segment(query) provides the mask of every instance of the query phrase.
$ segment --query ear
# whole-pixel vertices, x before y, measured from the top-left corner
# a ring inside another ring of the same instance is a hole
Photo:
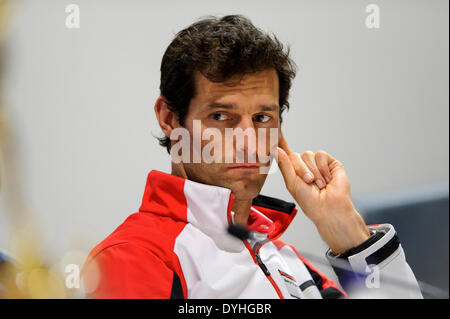
[[[167,100],[161,95],[156,101],[154,108],[158,123],[162,130],[165,135],[170,138],[173,129],[180,126],[174,112],[170,110]]]

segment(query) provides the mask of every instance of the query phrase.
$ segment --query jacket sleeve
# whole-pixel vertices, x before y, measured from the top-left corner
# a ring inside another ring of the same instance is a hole
[[[371,237],[361,244],[340,255],[335,255],[328,249],[326,256],[338,277],[340,283],[344,290],[348,293],[350,298],[423,298],[417,281],[411,269],[406,261],[405,255],[397,235],[392,225],[388,224],[368,226],[368,228],[371,233]]]
[[[83,268],[83,278],[85,294],[87,298],[115,298],[119,299],[132,298],[153,298],[157,299],[176,298],[184,298],[179,276],[173,271],[158,257],[150,251],[142,247],[126,243],[121,243],[107,247],[89,258]]]

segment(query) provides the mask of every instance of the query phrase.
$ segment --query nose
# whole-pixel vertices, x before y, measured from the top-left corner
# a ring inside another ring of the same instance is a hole
[[[256,163],[257,143],[257,137],[253,119],[250,115],[241,116],[241,120],[235,128],[236,130],[236,140],[235,144],[236,156],[236,161],[239,162],[239,158],[243,163],[245,158],[248,163]]]

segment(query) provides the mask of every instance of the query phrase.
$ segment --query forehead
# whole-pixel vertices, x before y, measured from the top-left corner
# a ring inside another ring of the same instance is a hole
[[[279,85],[277,73],[273,68],[252,74],[245,75],[242,77],[234,77],[224,82],[214,82],[210,81],[204,76],[200,72],[196,72],[195,78],[196,80],[196,94],[194,98],[198,102],[210,102],[219,100],[228,97],[238,96],[249,97],[257,97],[274,100],[272,101],[278,104]]]

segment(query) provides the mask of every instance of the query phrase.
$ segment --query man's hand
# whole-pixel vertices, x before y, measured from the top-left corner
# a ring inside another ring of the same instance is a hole
[[[355,209],[350,198],[350,185],[344,169],[343,165],[329,154],[323,151],[314,152],[308,151],[301,154],[292,152],[282,134],[278,149],[278,163],[287,188],[308,218],[315,224],[321,237],[328,245],[334,254],[340,254],[360,244],[368,238],[370,234],[362,218]]]

